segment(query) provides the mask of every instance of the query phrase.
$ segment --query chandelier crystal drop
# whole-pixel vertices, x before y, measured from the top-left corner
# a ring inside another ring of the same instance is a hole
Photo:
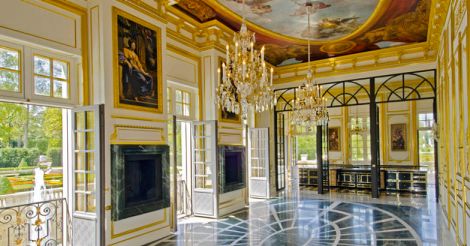
[[[268,74],[268,69],[264,60],[264,45],[260,51],[253,48],[256,42],[255,33],[248,30],[245,21],[244,15],[242,23],[239,33],[235,33],[232,45],[227,44],[225,62],[218,70],[220,80],[216,92],[216,104],[226,111],[241,115],[244,120],[247,118],[249,105],[253,106],[256,112],[261,112],[272,108],[276,104],[272,87],[273,75],[273,67]],[[245,4],[243,0],[243,9]],[[219,74],[222,73],[222,78]]]
[[[310,38],[313,34],[310,23],[310,16],[312,4],[307,1],[306,8],[307,6],[308,26],[307,34],[308,36],[308,72],[304,84],[298,88],[295,100],[293,104],[293,124],[306,127],[310,129],[315,126],[322,125],[326,125],[329,119],[327,107],[327,99],[322,96],[322,87],[314,81],[312,71],[310,64]]]

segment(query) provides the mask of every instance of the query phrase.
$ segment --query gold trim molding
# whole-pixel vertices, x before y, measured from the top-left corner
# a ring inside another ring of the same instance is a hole
[[[119,233],[115,233],[115,225],[114,221],[111,221],[111,238],[114,239],[120,237],[139,231],[164,223],[167,219],[167,208],[163,208],[163,218],[152,223],[148,224],[132,229],[124,231]]]
[[[113,127],[113,132],[111,135],[111,144],[123,144],[134,145],[157,144],[166,144],[165,139],[165,131],[164,129],[160,127],[142,126],[131,125],[121,124],[114,124]],[[123,129],[121,130],[127,130],[142,131],[155,133],[160,134],[161,137],[160,140],[141,140],[137,139],[133,140],[123,140],[119,139],[119,130]]]
[[[360,53],[333,58],[320,60],[311,62],[312,67],[315,77],[328,77],[374,70],[398,67],[418,63],[430,63],[435,61],[436,57],[435,52],[431,50],[427,42],[407,45]],[[275,75],[274,84],[281,84],[290,82],[303,80],[308,67],[308,63],[303,63],[279,67],[275,67],[274,71]],[[406,59],[406,55],[418,54],[422,52],[421,56]]]

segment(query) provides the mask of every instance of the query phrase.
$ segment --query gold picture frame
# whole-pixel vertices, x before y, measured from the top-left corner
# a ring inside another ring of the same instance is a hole
[[[328,130],[328,151],[334,151],[338,152],[341,151],[341,131],[340,127],[329,127]]]
[[[391,151],[407,151],[408,149],[407,123],[397,123],[395,124],[391,124],[390,127],[390,141]]]
[[[112,29],[113,41],[113,69],[114,91],[114,106],[117,108],[123,108],[141,111],[147,111],[155,113],[163,113],[164,104],[163,106],[162,50],[161,28],[121,10],[113,6],[113,25]]]
[[[228,112],[227,112],[221,108],[219,108],[217,109],[218,115],[218,120],[221,122],[233,123],[240,124],[241,122],[241,116],[239,113],[238,115],[234,113]],[[218,68],[220,68],[222,67],[222,63],[226,60],[221,57],[218,57]],[[217,84],[218,83],[222,82],[222,74],[221,72],[218,76]]]

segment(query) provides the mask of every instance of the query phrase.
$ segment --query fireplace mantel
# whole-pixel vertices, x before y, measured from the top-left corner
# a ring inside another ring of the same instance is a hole
[[[154,211],[170,206],[169,165],[169,147],[166,145],[111,145],[112,157],[112,173],[111,177],[112,191],[112,220],[116,221]]]
[[[225,193],[245,188],[246,184],[246,165],[245,148],[244,146],[228,145],[219,145],[218,148],[219,176],[219,189],[220,193]]]

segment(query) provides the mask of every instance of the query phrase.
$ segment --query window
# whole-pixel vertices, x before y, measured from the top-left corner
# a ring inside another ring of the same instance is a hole
[[[62,146],[63,148],[63,114],[64,110],[58,108],[32,105],[0,102],[0,169],[3,173],[0,176],[0,195],[7,195],[15,193],[13,196],[4,196],[7,205],[12,205],[29,203],[33,197],[38,201],[61,195],[63,191],[63,168],[64,164]],[[43,177],[42,181],[35,182],[36,174]],[[47,192],[42,191],[34,187],[46,187]]]
[[[431,167],[434,162],[434,141],[433,136],[432,129],[434,122],[433,113],[420,113],[418,116],[419,125],[418,132],[419,156],[419,163],[421,167]]]
[[[73,55],[66,55],[22,45],[21,42],[17,43],[13,43],[0,40],[0,95],[4,98],[49,105],[53,105],[61,107],[67,105],[75,105],[80,97],[77,78],[81,77],[78,73],[80,66],[78,62],[80,57]]]
[[[351,161],[354,163],[364,163],[370,161],[371,157],[370,152],[371,145],[370,144],[371,142],[369,128],[370,130],[370,121],[369,117],[354,117],[350,119],[351,139],[351,144],[350,142],[351,150]],[[353,129],[361,129],[356,131]]]
[[[190,117],[190,93],[188,92],[176,89],[175,92],[175,114],[177,115]]]
[[[96,211],[96,199],[95,192],[96,188],[95,161],[95,153],[97,153],[97,148],[95,136],[96,131],[99,124],[97,124],[99,118],[95,116],[95,111],[76,111],[73,124],[74,126],[74,150],[75,160],[73,169],[74,181],[73,190],[75,198],[74,201],[74,212],[91,213]]]
[[[427,128],[431,129],[433,126],[434,119],[433,117],[433,113],[420,113],[418,117],[419,117],[419,128]]]
[[[66,62],[42,56],[35,55],[33,60],[34,68],[34,94],[36,95],[67,99],[69,96],[69,64]]]
[[[0,47],[0,90],[12,92],[21,92],[21,84],[20,55],[20,51],[7,48]]]
[[[211,141],[214,139],[206,137],[214,131],[214,124],[202,124],[198,124],[193,127],[194,136],[194,158],[194,173],[195,182],[194,187],[197,189],[213,189],[213,174],[211,165],[213,164],[214,154],[211,149],[215,144]]]
[[[301,135],[297,135],[296,137],[297,157],[297,163],[300,164],[311,164],[316,163],[316,130],[315,130],[310,133],[305,133]]]
[[[268,160],[268,151],[267,146],[269,146],[268,139],[268,133],[267,129],[250,129],[251,133],[251,137],[250,148],[249,150],[251,155],[251,177],[266,177],[267,173],[266,172],[266,168]]]

